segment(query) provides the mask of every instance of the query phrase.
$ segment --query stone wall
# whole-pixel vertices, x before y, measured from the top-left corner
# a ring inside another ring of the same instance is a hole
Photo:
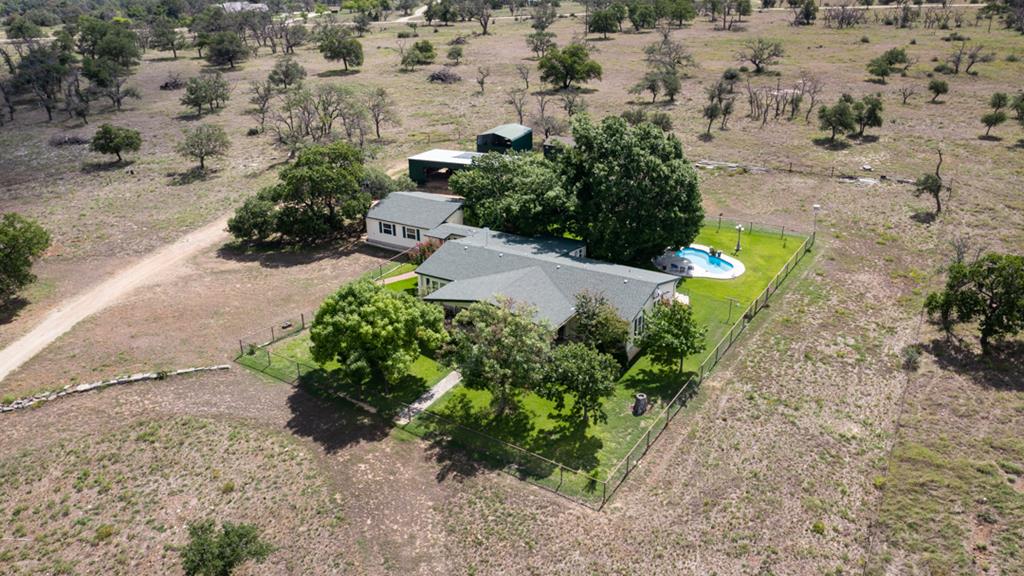
[[[9,404],[0,404],[0,414],[26,408],[70,395],[82,393],[117,385],[153,380],[162,380],[170,377],[201,372],[228,370],[230,365],[217,365],[213,366],[188,368],[170,372],[156,372],[140,373],[114,379],[85,384],[63,386],[62,390],[39,393],[33,396],[18,399]]]

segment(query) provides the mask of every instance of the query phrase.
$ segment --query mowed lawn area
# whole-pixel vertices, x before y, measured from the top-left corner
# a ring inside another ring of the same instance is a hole
[[[564,411],[556,410],[554,402],[531,393],[523,395],[520,410],[499,419],[492,416],[489,392],[457,386],[403,428],[409,433],[429,438],[450,437],[482,462],[502,467],[514,461],[520,473],[539,483],[580,495],[595,494],[598,487],[581,476],[560,474],[558,467],[493,441],[497,439],[601,480],[609,479],[619,463],[654,423],[662,422],[658,416],[731,327],[799,249],[806,238],[794,235],[781,235],[780,231],[744,230],[741,251],[737,256],[747,268],[744,274],[732,280],[682,279],[677,290],[689,297],[696,319],[708,328],[706,352],[686,358],[683,374],[656,366],[642,355],[624,372],[613,395],[604,402],[607,421],[584,426],[568,417],[571,400]],[[404,404],[411,404],[451,370],[432,359],[421,355],[401,382],[386,387],[380,382],[350,382],[335,371],[337,364],[317,365],[311,358],[308,331],[270,346],[269,354],[264,350],[240,357],[238,362],[284,381],[321,384],[349,397],[368,403],[387,415],[396,414]],[[707,224],[695,241],[733,254],[736,242],[735,224]],[[636,393],[647,394],[652,407],[640,418],[631,413]],[[386,284],[388,289],[415,294],[416,278]],[[411,265],[391,274],[408,272]]]
[[[605,401],[606,422],[581,426],[556,410],[553,403],[534,394],[524,395],[519,413],[500,420],[491,417],[489,393],[458,386],[439,399],[429,411],[509,443],[514,444],[575,470],[583,471],[600,480],[607,479],[617,465],[655,422],[657,417],[732,325],[799,249],[806,237],[756,230],[743,232],[741,252],[736,256],[746,265],[746,273],[732,280],[682,279],[677,290],[689,296],[696,319],[708,327],[706,352],[686,359],[684,374],[654,366],[644,355],[636,360],[622,376],[614,394]],[[450,426],[445,432],[469,447],[480,457],[486,458],[490,452],[495,461],[512,458],[543,484],[562,484],[561,490],[567,490],[568,477],[559,477],[557,469],[538,461],[524,462],[511,450]],[[721,231],[715,222],[704,227],[695,242],[733,253],[736,242],[735,224],[722,223]],[[428,432],[440,422],[428,414],[416,418],[407,429],[418,434]],[[643,392],[652,400],[652,407],[644,416],[636,417],[631,412],[635,394]],[[592,484],[578,486],[581,492],[596,489]],[[536,478],[547,473],[549,478]]]
[[[244,354],[236,360],[241,364],[283,381],[310,385],[311,389],[330,390],[369,404],[386,416],[397,413],[406,404],[411,404],[451,371],[429,357],[420,355],[410,368],[409,372],[400,382],[387,385],[379,381],[354,382],[337,372],[338,362],[332,362],[322,365],[315,362],[311,356],[309,332],[306,331],[276,343],[265,349],[256,350],[253,354]],[[388,289],[398,291],[415,290],[415,278],[386,285]],[[409,267],[398,274],[415,268],[410,265],[402,265]]]

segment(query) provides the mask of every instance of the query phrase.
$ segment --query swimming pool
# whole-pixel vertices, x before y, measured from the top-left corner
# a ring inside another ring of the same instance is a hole
[[[737,277],[746,271],[744,265],[737,259],[724,254],[712,255],[712,248],[697,244],[693,244],[684,248],[668,250],[654,261],[655,265],[662,271],[683,276],[699,278],[705,278],[728,279]]]

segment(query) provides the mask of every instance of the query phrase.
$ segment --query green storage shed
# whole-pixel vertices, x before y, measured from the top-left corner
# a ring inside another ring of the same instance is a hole
[[[494,151],[503,153],[510,150],[519,151],[531,151],[533,147],[533,134],[531,128],[518,124],[513,123],[495,127],[477,136],[477,152],[484,153]]]

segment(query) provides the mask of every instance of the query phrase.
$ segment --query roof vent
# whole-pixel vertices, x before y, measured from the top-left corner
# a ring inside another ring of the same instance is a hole
[[[556,269],[560,269],[561,267],[561,265],[560,264],[556,264]]]
[[[503,257],[503,253],[499,253],[498,256],[499,258]]]
[[[628,279],[624,279],[623,282],[625,284],[627,284],[628,283]]]

